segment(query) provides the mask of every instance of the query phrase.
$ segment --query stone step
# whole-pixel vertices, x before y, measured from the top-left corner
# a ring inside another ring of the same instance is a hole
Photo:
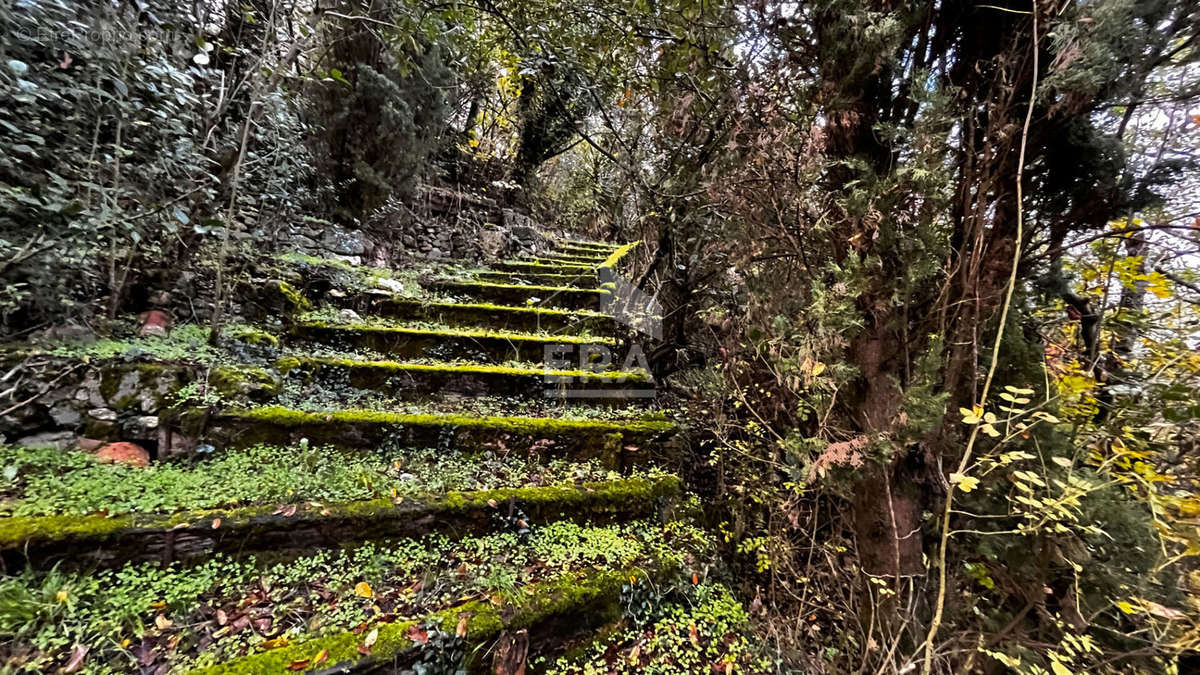
[[[453,326],[474,326],[496,331],[549,332],[553,333],[584,332],[611,335],[617,332],[619,325],[612,316],[588,310],[567,310],[537,307],[523,307],[481,303],[426,302],[402,297],[372,295],[354,303],[364,307],[364,312],[386,318],[406,320],[423,320]]]
[[[637,400],[653,397],[654,381],[645,371],[605,371],[554,369],[538,365],[525,367],[504,365],[439,363],[416,363],[393,361],[377,361],[324,357],[293,357],[280,358],[275,367],[290,380],[319,381],[387,394],[395,400],[408,400],[433,393],[486,394],[533,398],[595,399],[605,401]]]
[[[578,239],[561,239],[554,242],[555,246],[560,246],[580,248],[600,250],[611,252],[621,247],[622,245],[608,242],[593,241]]]
[[[521,642],[528,650],[520,661],[523,673],[526,659],[556,654],[575,640],[622,618],[622,589],[638,584],[653,586],[674,570],[665,564],[614,569],[595,570],[526,587],[523,593],[506,602],[475,600],[433,613],[417,621],[381,623],[371,633],[350,631],[261,653],[194,671],[195,675],[240,675],[247,673],[301,672],[310,673],[391,673],[414,672],[411,667],[433,648],[426,646],[431,631],[458,637],[468,673],[516,672],[492,669],[506,634],[522,634]],[[375,635],[372,648],[363,650],[364,634]]]
[[[594,273],[597,265],[564,262],[558,261],[544,261],[540,262],[536,260],[518,260],[502,261],[492,265],[496,270],[529,273],[556,274],[583,274]]]
[[[604,262],[610,256],[606,255],[590,255],[562,252],[551,252],[542,254],[536,257],[535,260],[556,263],[574,264],[585,265],[594,267]]]
[[[583,483],[470,491],[454,491],[421,497],[386,498],[340,503],[306,502],[121,515],[61,515],[0,518],[0,550],[6,563],[47,569],[60,560],[69,559],[72,565],[87,561],[107,566],[143,561],[172,562],[206,557],[218,553],[280,552],[333,547],[350,542],[417,537],[436,532],[454,533],[455,537],[493,531],[492,516],[500,512],[519,510],[535,523],[563,520],[595,524],[626,521],[653,514],[662,502],[680,495],[680,480],[673,476],[657,474]]]
[[[552,246],[552,250],[562,254],[579,256],[593,258],[605,258],[612,254],[618,247],[594,247],[571,244],[556,243]]]
[[[555,286],[561,287],[596,288],[599,282],[595,273],[591,271],[582,273],[566,274],[526,272],[483,271],[474,273],[474,279],[498,283]]]
[[[656,587],[689,578],[701,570],[688,561],[708,558],[708,548],[693,527],[684,523],[657,524],[670,517],[676,491],[629,500],[649,506],[650,518],[603,523],[611,517],[602,513],[595,523],[543,522],[507,502],[487,503],[489,527],[483,535],[456,537],[438,533],[417,538],[393,538],[301,553],[266,551],[156,566],[138,562],[102,570],[67,562],[49,572],[22,571],[20,580],[6,580],[8,590],[17,590],[15,581],[70,602],[79,630],[111,638],[88,641],[83,660],[73,640],[42,642],[38,647],[36,672],[64,672],[68,662],[84,660],[89,671],[120,672],[266,673],[408,672],[440,659],[471,672],[491,672],[493,642],[507,633],[527,632],[530,657],[554,655],[596,628],[620,620],[623,595],[633,586]],[[46,635],[59,629],[57,613],[37,612],[29,615],[29,634]],[[30,638],[17,638],[8,644],[17,654],[34,650]],[[618,494],[607,502],[621,512]],[[121,617],[110,616],[119,601]]]
[[[639,465],[672,454],[669,444],[662,444],[674,433],[675,425],[662,419],[611,420],[581,420],[518,416],[484,416],[447,413],[414,414],[352,409],[323,412],[312,412],[280,406],[265,406],[256,408],[229,410],[213,416],[202,410],[181,413],[181,428],[191,438],[203,438],[217,447],[248,447],[260,444],[285,445],[307,439],[309,443],[347,448],[371,448],[386,442],[399,447],[444,447],[450,450],[462,448],[472,452],[503,449],[534,452],[541,456],[597,458],[615,470]]]
[[[611,338],[514,332],[495,332],[477,329],[431,328],[410,327],[368,322],[343,324],[303,321],[292,326],[291,335],[296,339],[339,348],[363,348],[405,359],[427,357],[442,360],[468,359],[482,363],[498,364],[512,361],[538,363],[545,362],[548,349],[564,346],[576,353],[582,350],[595,351],[614,348],[617,342]]]
[[[585,289],[566,286],[539,286],[499,283],[483,281],[465,281],[446,279],[438,279],[426,283],[427,287],[434,291],[454,296],[464,296],[478,301],[525,307],[526,306],[547,307],[563,309],[582,309],[599,310],[610,296],[609,291],[602,289]]]

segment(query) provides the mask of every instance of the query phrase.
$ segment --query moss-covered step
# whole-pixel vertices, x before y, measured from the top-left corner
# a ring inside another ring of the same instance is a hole
[[[558,261],[540,261],[535,260],[518,260],[497,262],[492,267],[497,270],[534,273],[571,274],[595,273],[596,264],[588,264],[570,263]]]
[[[398,358],[430,358],[442,360],[468,359],[479,362],[496,364],[514,361],[536,363],[545,361],[547,349],[553,350],[563,346],[575,353],[585,349],[592,353],[603,348],[612,349],[616,343],[615,339],[561,334],[557,335],[519,332],[497,332],[480,329],[430,328],[396,326],[383,323],[364,323],[333,324],[317,321],[301,321],[292,327],[293,338],[338,348],[359,348],[368,349]]]
[[[576,264],[585,265],[593,269],[604,262],[608,256],[587,257],[581,256],[576,256],[565,254],[548,253],[539,256],[533,260],[538,262],[542,262],[550,264]]]
[[[575,239],[559,239],[552,242],[556,246],[562,246],[582,248],[614,250],[621,245],[609,242]]]
[[[656,474],[589,483],[445,493],[421,498],[386,498],[345,503],[305,503],[112,516],[92,515],[23,516],[0,518],[0,548],[7,564],[36,564],[43,567],[69,555],[73,564],[88,559],[108,566],[146,560],[176,561],[219,553],[275,552],[337,546],[347,542],[419,536],[431,533],[482,534],[494,528],[494,518],[519,511],[534,522],[543,523],[560,520],[596,524],[627,521],[653,514],[680,495],[681,481],[675,476]]]
[[[602,283],[610,282],[617,273],[621,266],[626,262],[628,257],[632,251],[642,244],[640,241],[634,241],[623,245],[612,252],[605,261],[601,263],[597,269],[597,273]]]
[[[570,241],[556,241],[551,246],[556,250],[566,252],[573,252],[585,254],[600,254],[607,255],[621,246],[618,244],[588,244]]]
[[[557,369],[535,366],[514,366],[471,363],[421,363],[363,360],[327,357],[292,357],[280,358],[275,367],[290,380],[300,377],[303,381],[346,384],[355,389],[379,391],[400,401],[439,392],[452,392],[462,394],[486,394],[543,398],[597,399],[606,401],[627,399],[638,400],[653,397],[654,381],[645,371],[605,371]]]
[[[522,307],[484,303],[426,302],[391,296],[369,300],[366,311],[379,317],[406,320],[424,320],[457,327],[470,326],[496,331],[545,332],[589,331],[600,334],[614,334],[620,327],[613,316],[589,310],[567,310],[538,307]]]
[[[584,289],[567,286],[557,287],[499,283],[483,281],[466,281],[446,279],[436,279],[427,283],[427,287],[435,291],[455,296],[464,296],[479,301],[509,305],[547,307],[565,309],[584,309],[599,310],[610,296],[610,291],[602,289]]]
[[[497,640],[506,634],[526,633],[531,655],[553,653],[557,646],[622,618],[621,594],[624,588],[641,584],[651,587],[675,570],[670,564],[570,573],[521,589],[525,592],[488,600],[474,600],[427,615],[422,620],[387,623],[304,642],[191,671],[191,675],[240,675],[282,672],[329,673],[385,673],[410,672],[418,662],[438,660],[437,650],[452,648],[463,657],[462,663],[449,663],[452,670],[462,666],[471,675],[500,672],[494,664]],[[447,636],[439,641],[430,640],[432,632]],[[372,636],[369,648],[363,647],[367,635]]]
[[[535,285],[584,288],[596,288],[598,284],[597,276],[592,269],[581,273],[560,274],[556,273],[516,272],[493,271],[489,270],[474,273],[474,279],[498,283]]]
[[[599,257],[595,258],[583,258],[552,253],[547,253],[531,259],[530,261],[538,264],[549,265],[580,267],[594,270],[599,264],[603,263],[606,258]]]
[[[551,456],[600,458],[613,469],[638,465],[668,452],[661,442],[671,435],[675,427],[671,422],[655,419],[623,420],[576,420],[551,418],[446,414],[411,414],[352,409],[328,412],[310,412],[278,406],[258,408],[227,411],[210,419],[206,416],[185,417],[186,429],[211,441],[218,446],[247,447],[259,444],[288,444],[307,439],[314,444],[353,448],[374,447],[384,442],[411,447],[432,447],[529,451]]]

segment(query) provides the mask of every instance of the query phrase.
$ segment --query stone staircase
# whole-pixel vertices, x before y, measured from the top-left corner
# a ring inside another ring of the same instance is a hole
[[[420,280],[421,293],[405,295],[381,288],[315,283],[325,262],[311,259],[290,272],[293,283],[271,282],[288,304],[286,321],[269,331],[243,330],[220,366],[149,360],[117,366],[120,382],[136,382],[176,401],[160,414],[151,469],[115,468],[17,453],[6,517],[0,517],[0,543],[6,568],[30,597],[0,598],[32,623],[0,649],[0,658],[29,672],[201,672],[205,673],[374,672],[537,672],[603,641],[653,589],[702,583],[709,538],[689,523],[692,507],[671,469],[674,423],[654,407],[650,374],[617,366],[632,336],[610,313],[611,277],[632,247],[562,239],[535,257],[498,263],[487,269],[448,268]],[[61,493],[66,507],[44,506],[34,495]],[[40,472],[58,472],[79,491],[70,493]],[[105,507],[97,512],[74,506],[79,494]],[[158,493],[150,477],[178,472]],[[341,263],[330,263],[349,275],[378,275]],[[108,469],[94,484],[73,476]]]

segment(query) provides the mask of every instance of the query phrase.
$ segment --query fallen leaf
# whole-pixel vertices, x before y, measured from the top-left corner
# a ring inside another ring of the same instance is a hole
[[[492,499],[488,499],[487,504],[492,508],[498,508],[498,504],[496,500]]]
[[[692,581],[693,585],[698,585],[699,581],[698,573],[694,572],[693,571],[692,577]]]
[[[428,635],[425,630],[418,626],[414,625],[407,632],[407,637],[414,642],[422,644],[428,644]]]
[[[217,529],[220,527],[222,520],[221,518],[215,518],[212,522],[212,529]]]
[[[366,598],[370,598],[374,597],[373,591],[370,585],[366,581],[358,582],[354,589],[355,595]]]
[[[305,659],[305,660],[292,661],[289,666],[289,670],[294,671],[299,671],[307,669],[309,664],[309,660]]]
[[[87,654],[89,650],[88,646],[84,644],[75,644],[69,661],[64,669],[64,673],[73,673],[77,671],[82,667]]]
[[[293,504],[283,509],[282,514],[285,517],[290,517],[294,516],[297,511],[297,506]]]
[[[466,636],[467,632],[467,617],[463,616],[459,621],[456,628],[456,635],[461,638]]]
[[[165,630],[169,628],[173,625],[173,622],[162,614],[160,614],[155,616],[155,625],[161,630]]]
[[[282,637],[264,641],[261,645],[262,649],[269,650],[276,649],[288,646],[290,642],[286,636],[281,636]]]
[[[689,629],[689,638],[693,645],[698,645],[699,641],[698,630],[697,626],[694,624],[690,624]]]
[[[316,665],[321,663],[327,660],[329,656],[329,649],[321,649],[317,654],[312,661],[312,665]]]
[[[640,658],[640,645],[635,645],[632,650],[629,656],[629,660],[630,664],[635,666],[639,664]]]
[[[228,616],[226,612],[219,608],[216,612],[216,620],[219,626],[225,626],[228,622]]]

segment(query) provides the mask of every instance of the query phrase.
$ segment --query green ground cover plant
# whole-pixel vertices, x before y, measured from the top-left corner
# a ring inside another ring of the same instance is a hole
[[[155,513],[224,507],[309,502],[346,502],[388,497],[413,497],[455,490],[484,490],[511,487],[530,487],[598,481],[614,476],[595,460],[570,462],[555,458],[540,463],[528,455],[483,453],[473,454],[448,453],[433,449],[397,449],[386,446],[372,451],[347,451],[303,444],[289,447],[259,445],[192,461],[158,463],[144,469],[120,464],[101,464],[92,455],[77,451],[0,447],[0,509],[11,516]]]
[[[664,592],[653,588],[637,591],[638,583],[626,587],[626,602],[649,595],[652,601],[645,604],[649,615],[642,621],[630,621],[637,612],[627,606],[625,623],[618,629],[585,647],[548,662],[534,662],[537,668],[548,675],[615,675],[622,674],[673,675],[681,673],[710,673],[719,674],[772,672],[771,662],[761,654],[762,646],[750,632],[750,619],[746,611],[725,586],[715,583],[704,582]]]
[[[131,564],[115,570],[24,572],[0,579],[0,661],[46,673],[63,665],[82,644],[88,659],[77,672],[92,674],[126,672],[139,667],[179,672],[337,632],[420,617],[444,607],[480,599],[500,606],[531,584],[597,566],[667,565],[683,569],[704,544],[704,533],[691,527],[640,522],[600,527],[560,522],[534,526],[528,535],[505,532],[453,541],[442,535],[385,543],[368,543],[353,549],[320,551],[286,562],[269,563],[218,556],[192,567]]]

